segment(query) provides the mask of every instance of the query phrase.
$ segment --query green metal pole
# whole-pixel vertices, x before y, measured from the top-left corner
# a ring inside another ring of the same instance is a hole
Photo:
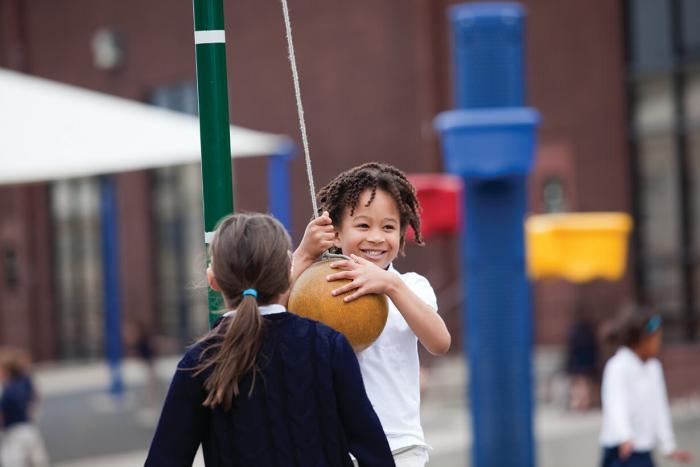
[[[234,211],[229,123],[223,4],[223,0],[193,0],[194,12],[196,67],[200,125],[205,243],[209,244],[217,223],[223,217]],[[208,297],[210,326],[218,316],[215,311],[222,309],[222,300],[219,294],[209,288]]]

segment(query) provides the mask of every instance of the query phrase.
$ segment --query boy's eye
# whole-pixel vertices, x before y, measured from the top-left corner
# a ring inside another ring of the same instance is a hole
[[[362,223],[361,224],[357,224],[356,227],[360,228],[365,229],[369,227],[368,224]]]

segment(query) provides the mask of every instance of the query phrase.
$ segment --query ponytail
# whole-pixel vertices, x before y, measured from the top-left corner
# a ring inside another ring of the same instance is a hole
[[[291,241],[285,229],[277,220],[267,215],[238,213],[226,217],[220,223],[210,246],[212,272],[228,310],[235,309],[235,315],[224,320],[199,342],[205,346],[199,357],[199,364],[194,368],[196,376],[207,371],[204,387],[207,394],[203,405],[212,408],[221,406],[226,410],[231,408],[233,401],[240,393],[242,379],[252,372],[252,379],[248,396],[252,395],[258,371],[258,359],[264,340],[266,320],[261,314],[257,304],[268,305],[289,289],[291,263],[288,252],[291,247]]]
[[[212,349],[213,353],[204,363],[197,368],[197,374],[212,366],[212,371],[205,381],[204,387],[208,394],[203,405],[209,407],[223,406],[226,410],[230,409],[232,399],[240,393],[239,383],[243,375],[250,371],[254,374],[249,393],[251,394],[254,387],[257,370],[256,361],[263,339],[265,321],[260,313],[255,296],[249,295],[243,297],[233,318],[222,323],[222,341]]]

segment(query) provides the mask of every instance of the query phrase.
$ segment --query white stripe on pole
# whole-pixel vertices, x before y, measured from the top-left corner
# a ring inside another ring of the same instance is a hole
[[[225,30],[207,30],[205,31],[195,31],[195,44],[220,43],[225,43]]]

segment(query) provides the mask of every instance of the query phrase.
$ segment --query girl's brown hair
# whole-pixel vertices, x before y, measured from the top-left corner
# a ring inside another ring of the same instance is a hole
[[[613,344],[625,346],[629,348],[634,348],[646,337],[650,335],[657,330],[660,325],[660,316],[648,308],[637,306],[626,306],[621,311],[613,323],[611,328],[605,337],[607,341]]]
[[[420,205],[416,195],[416,190],[402,171],[388,164],[383,163],[371,162],[353,168],[341,173],[318,192],[319,212],[328,211],[334,225],[339,228],[345,210],[349,208],[352,216],[362,193],[366,190],[371,190],[371,195],[366,206],[370,205],[374,199],[377,189],[387,192],[396,202],[400,215],[400,253],[404,251],[406,228],[410,225],[415,233],[415,240],[418,245],[424,245],[420,229]],[[341,253],[335,249],[334,253]]]
[[[0,347],[0,365],[10,379],[18,378],[30,375],[31,359],[28,352],[22,349],[14,347]]]
[[[202,339],[211,343],[212,337],[217,337],[202,353],[201,362],[196,368],[196,374],[212,369],[204,384],[207,395],[203,405],[210,407],[223,406],[227,411],[231,406],[233,398],[239,394],[239,382],[246,373],[253,370],[253,382],[250,389],[251,393],[255,383],[256,363],[264,335],[265,321],[259,312],[258,305],[268,305],[289,289],[291,262],[289,252],[291,245],[290,237],[281,223],[268,215],[237,213],[224,218],[219,224],[210,246],[211,264],[214,277],[224,299],[227,309],[236,309],[235,317],[225,320]],[[258,298],[252,295],[242,295],[246,289],[255,289]]]

